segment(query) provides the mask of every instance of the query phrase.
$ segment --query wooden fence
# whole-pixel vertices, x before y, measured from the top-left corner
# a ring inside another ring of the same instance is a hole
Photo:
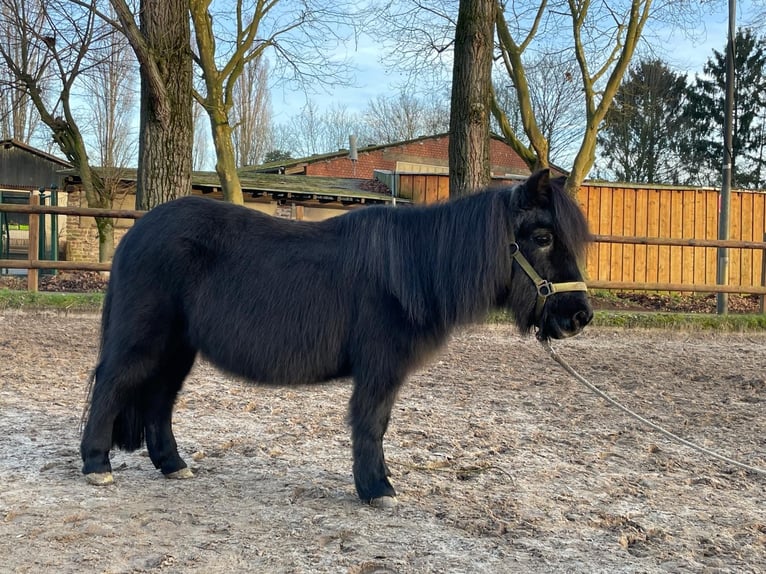
[[[587,186],[579,198],[594,233],[594,244],[587,253],[587,283],[594,288],[630,290],[676,291],[756,294],[766,296],[766,233],[762,242],[741,238],[754,235],[753,231],[746,231],[744,223],[764,231],[764,194],[752,194],[743,198],[744,192],[737,192],[737,200],[732,202],[732,216],[738,223],[732,226],[732,234],[739,234],[740,238],[723,241],[716,240],[717,230],[709,221],[711,211],[717,216],[717,203],[713,210],[710,191],[694,192],[693,201],[679,194],[668,193],[679,190],[635,188],[630,194],[626,188],[611,188],[607,186]],[[137,219],[146,213],[141,211],[111,210],[77,207],[39,206],[39,196],[31,193],[29,206],[0,204],[0,211],[30,213],[28,260],[0,260],[0,268],[28,269],[28,289],[35,291],[38,287],[38,269],[108,271],[111,263],[55,261],[40,261],[37,252],[40,214],[48,214]],[[726,285],[716,285],[716,260],[718,247],[727,247],[733,272]],[[696,228],[703,237],[674,237],[693,233]],[[706,223],[698,228],[687,220]],[[601,234],[604,228],[619,234]],[[670,237],[645,235],[667,233]],[[745,215],[749,208],[755,215]]]
[[[448,199],[449,195],[449,176],[441,174],[417,174],[403,173],[398,175],[398,183],[397,196],[410,200],[416,204],[428,204]]]
[[[588,279],[620,283],[653,283],[699,285],[716,283],[717,267],[718,207],[719,195],[718,190],[684,188],[599,185],[590,184],[582,187],[578,198],[594,235],[616,237],[624,240],[602,241],[590,249],[587,259]],[[764,253],[763,242],[766,232],[766,192],[733,191],[731,195],[730,239],[741,243],[729,243],[729,284],[745,287],[763,286]],[[633,241],[629,238],[663,238],[660,242]]]
[[[81,216],[133,219],[138,219],[147,212],[141,211],[104,209],[77,207],[53,206],[41,206],[39,194],[31,192],[28,206],[20,205],[0,204],[0,211],[22,213],[29,214],[28,258],[24,260],[8,259],[0,259],[0,269],[27,269],[27,287],[29,291],[37,291],[39,283],[39,270],[44,269],[98,271],[107,271],[111,269],[111,263],[89,262],[54,261],[40,260],[38,251],[41,214],[55,214]]]

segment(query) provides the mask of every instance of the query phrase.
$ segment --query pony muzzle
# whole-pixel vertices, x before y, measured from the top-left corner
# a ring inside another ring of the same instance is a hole
[[[549,338],[542,324],[543,312],[548,298],[557,293],[572,292],[588,292],[586,283],[582,281],[560,282],[554,283],[542,278],[535,270],[520,250],[518,243],[514,242],[510,244],[512,258],[516,261],[534,283],[537,291],[537,297],[534,322],[538,327],[538,338]],[[592,311],[579,310],[570,319],[572,326],[571,332],[559,329],[564,336],[579,333],[585,325],[589,323],[592,318]]]
[[[549,297],[557,293],[572,292],[578,291],[588,293],[587,284],[581,281],[554,283],[544,280],[536,285],[538,294],[535,312],[535,322],[538,326],[538,334],[544,333],[542,322],[545,305]],[[571,332],[566,335],[579,333],[592,319],[592,311],[578,310],[570,319],[572,326]]]

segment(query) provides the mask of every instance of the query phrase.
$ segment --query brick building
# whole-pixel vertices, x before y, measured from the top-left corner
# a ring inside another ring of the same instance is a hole
[[[357,150],[357,161],[351,161],[348,149],[332,153],[244,168],[241,172],[274,173],[289,175],[298,175],[371,179],[375,177],[374,171],[385,171],[395,173],[439,173],[446,174],[448,170],[448,156],[449,134],[439,134],[383,145],[371,145]],[[490,143],[490,167],[493,178],[514,179],[528,176],[531,172],[518,154],[498,136],[493,136]]]

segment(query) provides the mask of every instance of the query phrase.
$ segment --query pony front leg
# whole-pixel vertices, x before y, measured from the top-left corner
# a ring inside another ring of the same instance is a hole
[[[396,492],[388,479],[391,474],[385,462],[382,441],[388,425],[397,390],[402,381],[381,385],[367,381],[363,382],[357,380],[350,401],[350,422],[352,430],[353,468],[356,489],[360,499],[378,506],[389,507],[396,504]]]

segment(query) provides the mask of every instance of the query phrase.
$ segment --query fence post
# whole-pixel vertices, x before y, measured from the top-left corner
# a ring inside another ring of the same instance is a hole
[[[28,255],[30,262],[34,263],[39,260],[39,237],[40,215],[36,213],[29,213]],[[31,292],[37,292],[39,288],[39,269],[35,268],[29,268],[27,278],[27,289]],[[30,192],[29,203],[30,206],[40,206],[40,198],[39,191]]]
[[[762,251],[761,281],[762,286],[766,287],[766,247]],[[762,294],[760,297],[760,313],[762,314],[766,313],[766,295]],[[764,233],[763,239],[766,244],[766,233]]]

